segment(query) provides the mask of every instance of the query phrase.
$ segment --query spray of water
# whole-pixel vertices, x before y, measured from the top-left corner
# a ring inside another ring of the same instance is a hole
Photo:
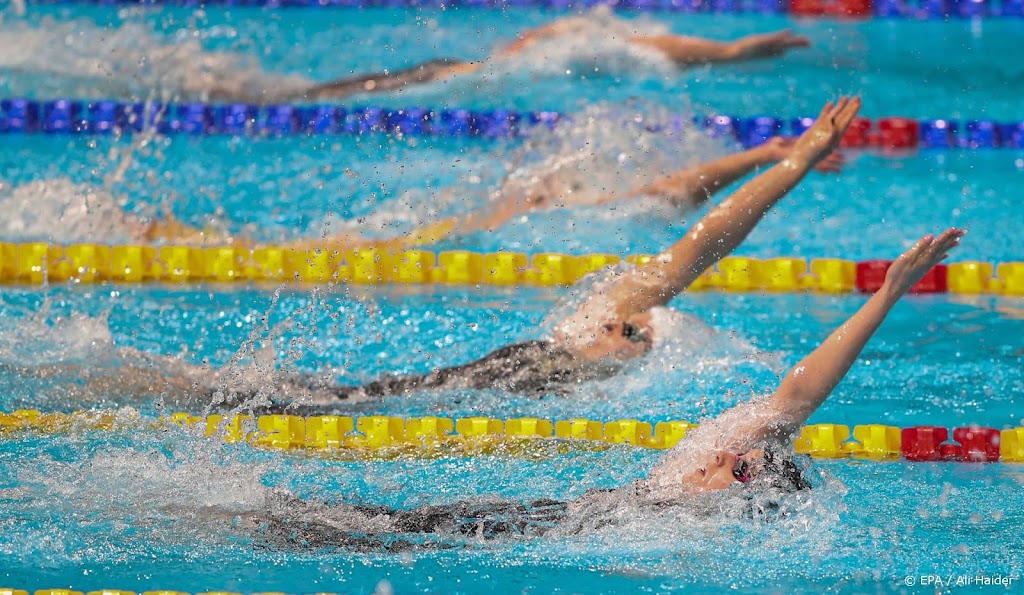
[[[443,80],[436,83],[402,89],[403,98],[427,105],[440,103],[452,104],[483,96],[517,97],[537,86],[537,77],[566,79],[573,81],[589,78],[613,80],[622,77],[667,78],[679,75],[676,66],[659,51],[629,43],[634,37],[667,33],[668,27],[645,16],[633,19],[623,19],[616,16],[606,7],[600,7],[565,20],[561,31],[549,37],[541,38],[521,51],[509,54],[498,46],[475,72]]]
[[[106,188],[84,184],[78,184],[64,177],[33,181],[15,186],[0,183],[0,209],[6,214],[0,222],[0,239],[13,242],[44,241],[67,243],[102,241],[116,243],[135,243],[143,237],[147,228],[146,218],[126,211],[126,201],[117,197]]]
[[[131,406],[147,410],[186,410],[194,413],[249,412],[277,403],[328,404],[336,399],[327,386],[338,370],[328,365],[314,374],[301,370],[300,359],[316,346],[320,316],[331,309],[315,293],[307,306],[286,314],[282,320],[272,325],[269,318],[279,309],[277,293],[267,311],[254,317],[248,336],[224,365],[216,366],[197,359],[187,348],[175,355],[161,355],[118,345],[110,330],[107,313],[99,315],[53,313],[52,298],[45,299],[37,312],[24,312],[19,316],[4,316],[0,325],[0,370],[10,381],[8,396],[21,406],[41,409],[68,410],[68,403],[83,409]]]
[[[299,98],[314,82],[297,74],[275,74],[264,69],[253,55],[205,50],[195,22],[172,37],[152,30],[148,24],[129,21],[114,27],[102,27],[84,18],[65,23],[45,17],[37,27],[18,20],[3,22],[0,31],[0,73],[4,74],[8,93],[16,95],[102,97],[166,101],[207,100],[270,103]],[[566,20],[561,33],[540,40],[513,56],[498,51],[476,72],[437,83],[395,90],[411,101],[441,93],[449,100],[454,97],[507,94],[536,76],[603,77],[640,73],[645,76],[673,76],[674,66],[661,52],[629,43],[632,37],[665,33],[667,27],[644,17],[628,20],[616,17],[605,6]]]
[[[692,111],[685,107],[668,107],[637,101],[621,104],[595,103],[550,128],[532,127],[521,142],[504,144],[492,153],[478,156],[482,163],[461,175],[454,185],[439,189],[427,188],[407,191],[365,216],[346,221],[332,217],[313,226],[322,234],[358,233],[371,237],[393,237],[447,217],[465,218],[470,213],[483,216],[520,201],[532,201],[542,210],[536,214],[523,216],[537,222],[547,217],[542,211],[554,207],[579,208],[612,198],[631,198],[639,200],[588,209],[588,217],[617,220],[654,215],[660,218],[679,218],[680,211],[655,198],[644,200],[636,191],[665,174],[716,158],[728,152],[725,143],[697,131],[691,124]],[[541,224],[541,231],[557,235],[574,234],[579,230],[547,229]]]
[[[227,100],[261,102],[275,100],[274,92],[286,96],[307,87],[311,82],[297,75],[278,75],[264,71],[256,61],[243,55],[210,51],[203,48],[198,35],[183,34],[169,40],[154,32],[144,23],[127,22],[116,27],[102,27],[89,20],[59,21],[45,17],[37,27],[20,21],[5,22],[0,30],[0,71],[6,80],[7,93],[43,97],[103,97],[140,101]]]

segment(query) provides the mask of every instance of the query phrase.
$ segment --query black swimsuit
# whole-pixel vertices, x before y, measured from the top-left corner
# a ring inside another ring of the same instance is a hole
[[[394,509],[382,506],[333,505],[311,502],[289,496],[275,503],[274,512],[258,520],[258,545],[270,549],[314,549],[335,548],[365,552],[396,552],[414,549],[451,549],[464,545],[462,538],[490,540],[502,537],[534,537],[542,535],[554,527],[567,514],[567,503],[549,499],[537,500],[526,504],[508,501],[485,503],[459,502],[447,505],[430,505],[410,510]],[[349,515],[364,519],[365,528],[357,530],[341,529],[329,519]],[[387,530],[374,530],[373,525],[387,524]]]
[[[482,358],[466,364],[438,369],[427,374],[415,375],[386,376],[363,385],[349,386],[317,386],[309,379],[298,378],[289,380],[289,394],[319,395],[313,404],[293,405],[283,400],[266,407],[254,408],[252,413],[263,414],[322,415],[333,410],[333,403],[358,398],[377,398],[406,395],[423,390],[469,389],[502,391],[539,397],[555,394],[566,394],[572,385],[587,381],[611,377],[620,370],[620,365],[610,362],[599,362],[583,359],[549,341],[535,340],[510,345],[496,349]],[[232,404],[252,399],[257,395],[252,391],[232,393]]]
[[[388,376],[361,386],[331,388],[340,400],[354,396],[379,397],[405,394],[424,389],[491,389],[540,396],[553,392],[564,392],[567,386],[585,381],[610,377],[616,373],[619,367],[613,364],[584,360],[567,350],[555,346],[552,342],[535,340],[509,345],[498,349],[478,360],[462,365],[439,369],[424,375]]]

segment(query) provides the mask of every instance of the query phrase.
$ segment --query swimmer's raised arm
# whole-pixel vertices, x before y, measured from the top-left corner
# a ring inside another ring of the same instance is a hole
[[[760,428],[753,433],[777,433],[788,434],[804,423],[827,398],[851,368],[866,344],[898,300],[932,268],[939,263],[958,245],[965,232],[951,227],[936,237],[929,234],[896,260],[888,270],[884,284],[855,314],[829,336],[821,345],[792,368],[766,403],[786,420],[782,428]]]
[[[838,147],[840,140],[860,108],[860,99],[843,97],[835,104],[827,103],[815,123],[798,138],[789,157],[748,182],[712,210],[681,239],[645,265],[619,277],[605,294],[590,299],[610,300],[615,313],[622,318],[665,304],[695,281],[704,271],[736,248],[770,209],[805,177],[808,172],[821,162]]]

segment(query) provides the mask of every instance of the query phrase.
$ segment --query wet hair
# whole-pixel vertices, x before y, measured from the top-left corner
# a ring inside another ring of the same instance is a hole
[[[802,471],[791,458],[778,457],[770,450],[764,450],[764,469],[757,475],[767,477],[770,486],[788,492],[793,492],[812,489],[811,485],[804,476]]]
[[[750,481],[742,485],[739,491],[740,500],[734,514],[750,519],[771,522],[790,517],[796,510],[793,495],[810,490],[812,486],[804,476],[801,469],[793,459],[767,449],[764,454],[763,467]]]

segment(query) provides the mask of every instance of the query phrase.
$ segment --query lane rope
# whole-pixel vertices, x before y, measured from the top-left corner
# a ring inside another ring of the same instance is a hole
[[[589,274],[624,261],[641,266],[653,257],[649,255],[620,256],[608,254],[571,255],[556,253],[542,253],[442,251],[381,247],[344,250],[325,248],[302,249],[268,246],[255,248],[78,244],[64,246],[39,242],[18,244],[0,243],[0,284],[44,285],[58,283],[82,284],[105,283],[272,283],[380,285],[399,284],[483,285],[504,286],[569,286]],[[689,291],[716,290],[735,292],[807,292],[841,294],[854,292],[871,293],[880,289],[891,261],[878,259],[865,261],[829,258],[806,259],[785,257],[764,259],[732,255],[721,260],[690,286]],[[911,293],[1024,295],[1024,262],[992,263],[971,261],[937,265],[912,289]],[[434,225],[414,234],[415,240],[436,241]]]
[[[184,103],[179,104],[125,103],[115,101],[35,100],[13,98],[0,100],[0,134],[44,133],[53,135],[124,134],[147,130],[169,135],[290,136],[387,134],[405,137],[468,137],[499,138],[516,137],[532,126],[553,126],[569,116],[551,111],[522,112],[502,109],[484,110],[420,108],[348,107],[337,105],[271,105]],[[948,118],[918,120],[902,117],[883,117],[875,119],[859,118],[854,121],[841,143],[847,148],[875,148],[893,151],[916,149],[1024,149],[1024,121],[1002,122],[984,119],[961,120]],[[676,119],[669,123],[623,121],[623,125],[639,125],[653,131],[668,128],[680,131],[696,127],[714,137],[727,137],[746,147],[756,146],[779,134],[798,135],[814,122],[812,117],[796,117],[711,115]]]
[[[233,7],[288,8],[409,8],[449,10],[454,8],[493,9],[537,8],[557,10],[585,10],[598,6],[609,6],[618,10],[634,12],[676,12],[685,13],[791,15],[803,17],[910,19],[945,20],[951,19],[1012,18],[1024,16],[1024,4],[1019,0],[36,0],[41,4],[159,5],[197,8],[210,6]]]
[[[88,430],[136,430],[141,424],[153,429],[180,427],[189,428],[228,443],[248,443],[272,449],[329,451],[334,450],[374,451],[383,449],[416,450],[446,444],[479,444],[552,439],[628,445],[663,450],[676,446],[696,424],[680,420],[651,423],[630,418],[605,422],[581,418],[555,421],[528,417],[505,419],[482,417],[461,418],[372,416],[356,417],[332,415],[304,417],[289,415],[211,415],[203,417],[180,412],[148,422],[134,411],[126,417],[122,412],[43,413],[36,410],[20,410],[0,415],[0,436],[10,437],[26,431],[51,434]],[[999,429],[975,425],[953,428],[926,425],[901,428],[880,424],[855,425],[851,434],[849,426],[840,424],[805,425],[795,443],[796,452],[818,458],[855,458],[877,460],[1004,462],[1024,463],[1024,427]]]

